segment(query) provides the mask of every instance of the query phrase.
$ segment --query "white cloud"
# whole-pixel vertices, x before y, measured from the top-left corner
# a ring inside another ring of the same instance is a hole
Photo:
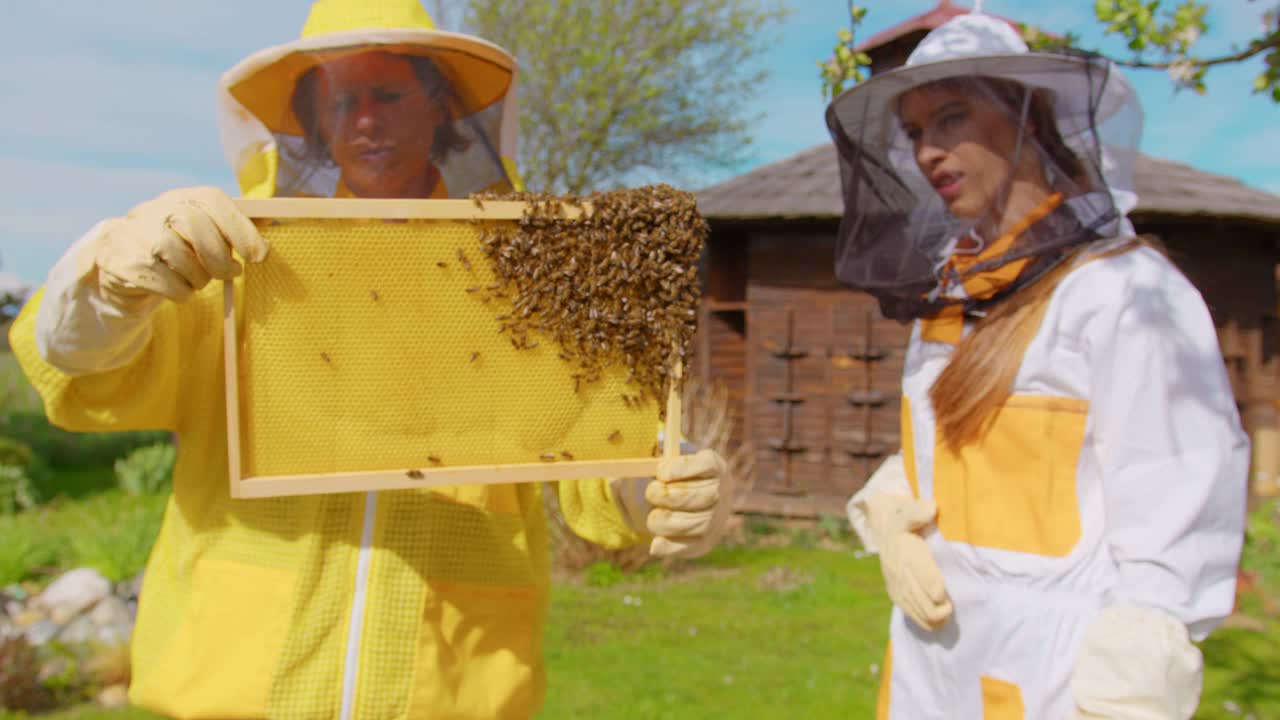
[[[0,95],[6,98],[7,111],[0,115],[0,136],[19,139],[28,152],[55,147],[81,149],[88,153],[125,153],[151,157],[190,153],[194,144],[210,145],[216,154],[217,141],[213,117],[217,73],[208,69],[173,66],[162,63],[124,62],[88,55],[29,54],[10,57],[14,67],[40,68],[39,73],[7,73],[0,81]]]
[[[0,261],[5,271],[13,273],[28,283],[40,283],[54,262],[71,243],[101,219],[121,215],[137,203],[170,188],[211,183],[210,179],[178,171],[99,167],[0,157],[0,176],[24,180],[0,195]]]
[[[108,49],[120,54],[165,55],[176,58],[220,56],[231,53],[233,62],[246,52],[297,37],[310,5],[309,0],[274,0],[269,3],[240,0],[176,3],[171,0],[62,0],[55,3],[20,3],[6,9],[5,29],[0,35],[7,45],[28,48],[52,47],[66,52],[78,48]]]

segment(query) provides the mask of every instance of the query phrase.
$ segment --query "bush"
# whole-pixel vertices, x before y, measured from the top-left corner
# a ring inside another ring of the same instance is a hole
[[[50,532],[37,513],[24,513],[16,515],[0,516],[0,588],[34,577],[41,571],[47,571],[56,565],[62,552],[63,539]]]
[[[39,504],[39,494],[30,478],[27,474],[25,468],[15,465],[0,464],[0,514],[8,515],[21,510],[31,509]]]
[[[48,709],[54,703],[51,694],[42,684],[39,678],[41,663],[36,650],[22,636],[0,639],[0,708],[32,712]]]
[[[0,517],[0,587],[80,567],[93,567],[114,582],[132,578],[142,571],[160,527],[168,497],[163,495],[130,496],[119,490],[111,489],[76,501],[56,500],[33,511]]]
[[[176,448],[168,442],[151,445],[134,450],[126,457],[115,461],[114,468],[119,488],[131,495],[153,495],[167,492],[171,487],[172,473],[176,460]]]
[[[29,446],[35,455],[43,459],[54,469],[97,465],[110,466],[115,460],[125,456],[134,449],[169,440],[169,433],[162,431],[139,431],[108,433],[76,433],[63,430],[50,424],[44,414],[39,412],[11,412],[4,419],[0,432]]]
[[[1280,500],[1274,499],[1260,502],[1249,515],[1241,563],[1242,568],[1245,572],[1253,574],[1264,596],[1275,594],[1280,595]],[[1280,602],[1280,596],[1275,599]]]
[[[18,441],[11,438],[0,436],[0,465],[11,465],[25,468],[32,460],[34,455],[30,447],[24,443]]]
[[[11,438],[0,436],[0,513],[6,514],[32,508],[41,503],[48,495],[48,488],[52,476],[44,462],[25,444]]]
[[[64,556],[59,558],[58,565],[63,568],[92,567],[113,582],[119,582],[134,577],[143,570],[161,525],[167,496],[151,494],[134,496],[111,491],[65,505],[61,518]]]

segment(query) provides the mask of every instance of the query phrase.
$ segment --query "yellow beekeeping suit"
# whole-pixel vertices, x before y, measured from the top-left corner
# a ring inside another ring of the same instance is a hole
[[[60,304],[75,291],[70,282],[55,283],[32,297],[10,332],[13,351],[43,400],[51,423],[79,432],[167,429],[177,436],[178,460],[164,521],[147,567],[133,642],[133,704],[180,718],[525,718],[537,713],[545,689],[540,648],[549,580],[547,533],[537,485],[527,484],[244,500],[229,499],[221,288],[211,283],[184,304],[164,302],[149,319],[149,340],[122,367],[72,376],[48,363],[41,354],[39,317],[60,317]],[[366,31],[370,42],[395,42],[397,49],[439,42],[469,58],[465,36],[435,31],[415,0],[353,3],[322,0],[315,4],[301,43],[313,53],[327,36],[340,46]],[[223,128],[245,193],[271,194],[280,164],[278,127],[246,132],[244,95],[233,97],[237,85],[225,79],[220,101],[235,120]],[[587,539],[614,548],[643,541],[623,518],[606,480],[560,483],[560,504],[574,530]],[[236,81],[259,77],[256,71],[290,66],[294,45],[265,51],[245,62],[254,72],[228,73]],[[504,80],[489,68],[476,86],[496,88],[492,96],[473,91],[463,112],[490,106],[513,83],[513,61]],[[476,39],[475,49],[501,70],[502,52]],[[508,155],[499,158],[512,185],[519,185]],[[465,65],[437,59],[452,72],[466,72]],[[451,191],[468,177],[446,178]]]

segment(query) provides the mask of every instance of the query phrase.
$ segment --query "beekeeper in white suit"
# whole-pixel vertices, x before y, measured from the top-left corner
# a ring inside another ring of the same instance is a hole
[[[913,324],[903,377],[902,452],[890,458],[848,505],[850,519],[868,547],[877,549],[894,611],[877,717],[914,720],[972,718],[1065,718],[1186,719],[1195,713],[1202,683],[1200,640],[1231,611],[1243,530],[1248,452],[1208,311],[1198,292],[1149,238],[1135,238],[1124,214],[1136,204],[1131,181],[1142,114],[1130,85],[1101,57],[1032,53],[1007,23],[977,11],[956,18],[927,35],[902,68],[878,75],[835,98],[826,117],[840,156],[845,207],[835,266],[843,282],[877,295],[886,314]]]

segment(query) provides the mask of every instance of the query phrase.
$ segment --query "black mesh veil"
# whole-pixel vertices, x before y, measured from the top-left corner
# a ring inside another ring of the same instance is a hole
[[[1066,249],[1097,239],[1131,232],[1124,214],[1133,207],[1132,169],[1142,117],[1131,89],[1104,58],[1079,54],[1011,53],[926,62],[874,77],[832,101],[825,117],[838,154],[844,209],[837,240],[835,271],[841,282],[878,297],[885,315],[903,321],[934,314],[946,305],[962,304],[969,310],[994,299],[973,297],[963,290],[967,279],[1022,258],[1031,258],[1018,278],[1021,285],[1050,268]],[[953,262],[954,256],[971,254],[966,263]]]

